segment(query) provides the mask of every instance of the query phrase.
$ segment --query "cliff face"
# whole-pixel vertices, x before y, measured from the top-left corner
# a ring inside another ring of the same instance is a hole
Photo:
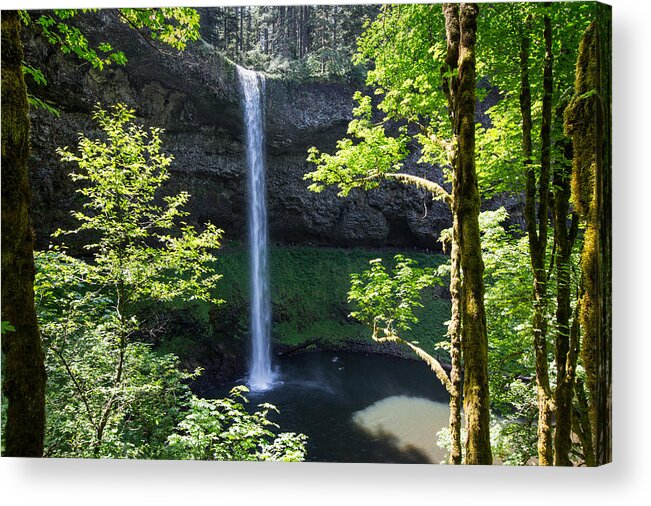
[[[120,101],[134,108],[141,123],[164,128],[163,141],[165,151],[174,155],[170,180],[165,188],[166,192],[188,191],[191,195],[189,207],[191,224],[200,224],[209,221],[224,229],[226,239],[246,238],[246,173],[243,122],[234,65],[220,56],[205,42],[197,42],[180,54],[152,47],[145,39],[122,23],[110,12],[101,12],[79,20],[82,30],[99,41],[106,40],[124,51],[129,61],[125,67],[114,66],[98,71],[80,63],[74,56],[62,54],[29,33],[25,33],[27,62],[45,71],[49,86],[31,90],[34,94],[53,103],[61,113],[59,118],[40,110],[32,110],[32,147],[31,164],[34,224],[38,247],[46,247],[51,232],[70,223],[69,211],[79,206],[68,173],[71,167],[61,164],[55,152],[56,146],[76,146],[78,133],[96,134],[91,118],[93,106],[98,102],[105,107]],[[308,191],[303,175],[311,169],[305,160],[307,148],[314,145],[323,150],[333,150],[336,140],[345,136],[347,124],[351,119],[353,87],[342,83],[301,83],[269,78],[266,83],[267,188],[270,237],[273,242],[325,245],[410,246],[438,249],[439,230],[450,226],[450,215],[444,204],[434,202],[422,191],[385,182],[380,189],[364,193],[353,193],[345,199],[337,197],[334,189],[315,194]],[[441,181],[441,170],[418,166],[415,153],[406,163],[410,171]]]

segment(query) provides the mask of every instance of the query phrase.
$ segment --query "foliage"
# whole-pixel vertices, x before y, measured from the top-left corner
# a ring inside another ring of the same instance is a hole
[[[114,48],[109,42],[101,42],[94,48],[84,33],[72,23],[72,19],[80,14],[97,11],[97,9],[57,9],[50,11],[44,11],[38,14],[33,14],[29,11],[21,11],[21,19],[25,25],[37,27],[49,43],[57,47],[65,54],[73,53],[101,71],[105,66],[113,64],[124,65],[127,59],[122,51]],[[171,8],[167,7],[157,9],[135,8],[124,8],[116,10],[121,19],[142,34],[154,40],[160,41],[178,50],[183,50],[187,43],[199,39],[199,15],[194,8]]]
[[[297,6],[251,6],[199,9],[208,21],[202,27],[202,37],[231,60],[241,65],[284,78],[307,80],[327,78],[359,82],[363,82],[364,67],[351,61],[351,56],[356,50],[356,37],[362,32],[365,22],[375,16],[378,10],[377,5],[301,5]]]
[[[421,154],[419,162],[426,166],[437,163],[445,166],[449,163],[451,135],[444,94],[440,93],[440,69],[444,62],[445,48],[445,35],[440,5],[396,5],[383,7],[380,13],[358,40],[358,51],[354,60],[370,66],[365,85],[373,87],[375,99],[356,91],[355,98],[359,105],[354,111],[355,118],[349,123],[348,137],[338,141],[336,154],[322,153],[314,147],[309,150],[308,161],[315,164],[315,169],[304,177],[314,182],[309,189],[320,192],[325,186],[338,185],[341,196],[346,196],[352,188],[373,189],[383,180],[401,169],[401,162],[415,146]],[[413,128],[409,131],[404,124],[406,120]]]
[[[380,97],[379,110],[384,112],[390,119],[403,119],[426,128],[430,126],[444,128],[447,121],[444,95],[436,91],[440,88],[440,70],[444,62],[445,52],[445,35],[443,18],[440,4],[431,5],[389,5],[383,6],[381,13],[368,27],[358,41],[358,52],[355,57],[358,62],[373,61],[373,68],[368,72],[367,85],[375,87],[375,95]],[[447,137],[448,128],[439,132],[438,137]]]
[[[8,332],[12,332],[15,331],[15,327],[8,321],[3,320],[1,323],[1,333],[4,334]]]
[[[534,369],[534,355],[531,323],[533,310],[531,292],[532,280],[527,239],[518,229],[506,230],[503,225],[509,216],[503,207],[495,211],[486,211],[480,214],[480,228],[482,232],[482,249],[485,266],[485,297],[487,324],[489,331],[489,362],[491,397],[493,407],[501,413],[508,409],[509,401],[503,397],[508,394],[509,385],[517,376],[530,376]]]
[[[228,460],[245,461],[249,460],[302,461],[305,456],[306,435],[292,433],[282,433],[276,436],[270,428],[278,426],[268,419],[269,412],[278,410],[272,405],[267,403],[259,405],[260,410],[249,414],[242,404],[248,402],[244,394],[248,389],[242,385],[231,390],[229,398],[209,400],[192,397],[190,401],[189,413],[179,423],[174,434],[169,436],[167,457],[173,459]]]
[[[179,51],[184,50],[188,43],[199,39],[199,29],[200,17],[196,9],[183,7],[163,7],[154,9],[142,8],[122,8],[118,10],[123,19],[136,30],[147,29],[154,40],[160,41]]]
[[[482,232],[482,247],[485,266],[485,297],[487,324],[489,331],[489,383],[492,409],[500,417],[497,423],[494,448],[494,455],[508,465],[523,465],[537,454],[537,411],[535,381],[535,362],[531,324],[533,311],[531,288],[533,282],[527,238],[517,229],[506,230],[503,224],[509,217],[504,207],[494,211],[486,211],[480,214],[480,228]]]
[[[320,347],[336,349],[353,347],[358,344],[369,344],[368,327],[348,316],[353,308],[346,302],[352,273],[359,272],[368,267],[368,261],[381,256],[386,264],[392,262],[395,251],[378,251],[356,248],[336,248],[271,245],[269,253],[270,285],[273,307],[272,335],[275,342],[284,347],[301,346],[317,338]],[[248,333],[248,278],[249,274],[246,251],[235,244],[226,244],[215,265],[224,276],[221,282],[221,293],[226,302],[217,309],[214,315],[215,324],[214,328],[215,336],[227,347],[243,346]],[[445,322],[449,315],[449,301],[434,288],[425,288],[422,294],[427,303],[413,310],[419,322],[410,324],[411,330],[402,333],[406,339],[415,340],[417,335],[424,348],[430,353],[435,354],[434,344],[444,338],[446,331]],[[443,261],[443,256],[411,251],[407,254],[423,267],[434,269]],[[183,348],[190,343],[175,339],[174,343],[163,339],[163,347],[180,354],[186,353]],[[208,310],[193,309],[195,319],[207,318]],[[174,311],[184,311],[185,306],[175,306]]]
[[[503,395],[504,401],[512,408],[502,416],[496,423],[497,432],[495,437],[494,454],[506,465],[526,465],[537,456],[537,419],[538,411],[535,382],[525,382],[517,379],[509,384]]]
[[[369,325],[385,329],[388,333],[392,334],[399,330],[409,330],[411,323],[418,321],[413,312],[413,307],[422,307],[421,298],[421,291],[425,288],[441,282],[435,275],[433,270],[418,268],[416,262],[401,255],[396,255],[394,259],[395,265],[391,273],[387,271],[380,258],[374,259],[369,262],[371,268],[359,274],[351,274],[351,285],[348,297],[349,302],[355,302],[357,309],[349,315]]]
[[[328,186],[337,186],[340,190],[338,195],[345,197],[354,188],[361,188],[365,190],[376,188],[381,180],[386,174],[399,171],[401,164],[398,162],[406,156],[406,136],[392,137],[386,135],[384,124],[374,125],[371,118],[372,114],[371,97],[356,92],[354,99],[358,102],[358,106],[353,112],[356,118],[349,123],[348,134],[359,140],[356,144],[349,138],[338,140],[336,154],[321,153],[314,147],[310,148],[307,160],[316,165],[316,169],[303,177],[316,182],[309,186],[310,191],[321,192]]]
[[[176,356],[155,353],[150,345],[131,339],[121,348],[116,337],[121,332],[120,323],[115,314],[114,301],[93,291],[93,286],[86,282],[89,264],[54,249],[46,252],[37,252],[35,256],[37,271],[35,284],[37,308],[45,347],[48,378],[46,397],[47,426],[46,437],[46,455],[60,457],[160,458],[163,443],[178,421],[190,394],[184,383],[195,375],[181,372]],[[110,414],[99,437],[98,432],[109,399],[112,399]],[[121,381],[115,382],[117,364],[122,353],[124,358]]]
[[[211,293],[219,276],[210,265],[215,258],[210,252],[218,247],[222,232],[213,225],[207,224],[204,231],[198,232],[193,227],[181,221],[178,233],[173,233],[177,220],[189,214],[182,209],[190,197],[187,193],[163,197],[164,207],[154,201],[158,189],[169,177],[168,168],[174,158],[161,152],[160,128],[151,128],[149,132],[132,122],[135,112],[118,103],[109,113],[98,107],[94,115],[106,137],[105,141],[80,135],[78,155],[66,148],[57,150],[63,161],[76,162],[80,169],[71,173],[72,181],[84,183],[77,191],[85,200],[82,210],[71,213],[80,223],[78,228],[67,231],[58,231],[56,235],[90,232],[92,242],[84,247],[94,254],[94,263],[88,270],[86,281],[97,286],[102,286],[123,307],[136,303],[143,298],[163,301],[181,297],[203,299],[218,303]]]
[[[54,455],[79,456],[157,456],[161,442],[175,424],[188,392],[182,383],[193,376],[178,371],[178,360],[172,356],[158,355],[136,338],[142,323],[138,313],[138,304],[143,301],[204,300],[213,303],[220,302],[213,296],[214,284],[220,277],[211,266],[215,258],[211,252],[219,246],[221,231],[208,224],[201,233],[185,223],[177,224],[178,219],[188,214],[181,209],[189,197],[186,193],[162,198],[165,206],[155,203],[156,193],[169,176],[167,171],[173,157],[161,153],[160,130],[153,128],[148,132],[132,122],[134,112],[119,104],[109,112],[97,108],[95,117],[106,138],[92,140],[80,134],[78,155],[65,148],[59,151],[63,160],[75,162],[79,168],[71,173],[72,180],[84,184],[77,190],[85,200],[81,210],[72,213],[80,223],[77,228],[55,234],[87,234],[90,243],[85,246],[92,255],[90,261],[75,259],[56,249],[38,256],[39,266],[35,289],[44,340],[48,349],[47,363],[50,374],[48,401],[51,422],[48,432],[49,451]]]
[[[23,24],[39,31],[47,41],[65,54],[73,54],[93,67],[101,70],[110,64],[125,65],[127,61],[126,55],[120,50],[115,48],[106,40],[93,47],[84,32],[75,25],[73,19],[80,14],[97,11],[97,9],[56,9],[37,13],[24,10],[18,11]],[[185,50],[186,44],[199,38],[199,13],[193,8],[171,8],[167,7],[158,9],[140,8],[124,8],[115,10],[122,21],[128,24],[149,40],[159,41],[179,51]],[[43,109],[58,117],[60,114],[59,110],[50,103],[28,92],[27,97],[31,107]],[[37,86],[47,86],[47,80],[41,70],[23,63],[23,74],[30,77]]]
[[[60,113],[57,108],[56,108],[48,102],[37,97],[28,92],[27,97],[31,107],[44,109],[51,114],[58,117]],[[40,70],[30,66],[23,64],[22,68],[24,76],[30,76],[33,82],[38,85],[41,86],[47,85],[47,80]]]
[[[520,466],[529,465],[536,456],[537,431],[535,422],[537,411],[537,407],[535,391],[535,384],[525,384],[517,381],[510,390],[513,396],[513,400],[516,405],[516,412],[506,418],[491,416],[490,429],[491,450],[495,459],[504,465],[511,466]],[[436,441],[438,446],[450,452],[452,447],[450,427],[445,427],[436,433]],[[466,430],[461,428],[461,437],[463,452],[465,455]],[[441,464],[448,463],[446,458]],[[519,414],[523,414],[522,418],[518,418]]]

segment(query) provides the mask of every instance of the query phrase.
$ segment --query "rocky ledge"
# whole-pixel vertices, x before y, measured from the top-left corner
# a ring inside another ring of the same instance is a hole
[[[30,91],[54,105],[62,115],[56,117],[42,110],[32,110],[32,144],[31,167],[33,194],[33,220],[38,247],[46,247],[52,232],[62,226],[70,226],[70,210],[80,207],[67,174],[70,168],[59,161],[55,151],[58,146],[75,146],[79,132],[97,134],[91,118],[93,108],[98,102],[105,107],[118,102],[132,106],[143,125],[163,127],[164,150],[174,155],[171,178],[163,191],[169,193],[183,190],[191,193],[189,222],[199,225],[209,221],[224,229],[227,239],[246,238],[246,173],[242,114],[234,64],[223,57],[204,41],[195,42],[183,54],[154,46],[119,20],[112,10],[81,16],[77,22],[94,44],[106,39],[126,54],[128,61],[125,67],[111,66],[101,71],[91,68],[71,55],[64,55],[34,34],[24,33],[27,63],[44,70],[49,84]],[[267,192],[271,241],[287,244],[399,246],[439,249],[438,237],[441,230],[450,226],[450,214],[443,203],[434,202],[425,192],[393,183],[384,183],[380,189],[339,198],[333,189],[317,194],[308,191],[303,175],[312,169],[306,161],[307,148],[313,145],[322,150],[333,150],[336,140],[346,135],[347,122],[351,119],[353,86],[339,82],[298,82],[268,77],[266,85]],[[440,169],[417,165],[418,153],[406,161],[407,170],[441,181]]]

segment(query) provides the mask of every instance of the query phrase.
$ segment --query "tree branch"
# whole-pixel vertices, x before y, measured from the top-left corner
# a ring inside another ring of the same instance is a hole
[[[414,175],[403,173],[386,173],[385,177],[394,179],[403,183],[412,184],[419,188],[424,189],[430,192],[435,200],[443,200],[448,206],[452,207],[452,197],[443,187],[436,183],[427,179]]]
[[[141,28],[134,23],[118,9],[116,9],[117,14],[135,30],[147,43],[150,46],[158,52],[166,56],[175,56],[173,52],[166,51],[162,49],[152,42],[152,39],[147,34],[143,32]]]
[[[380,343],[392,342],[406,346],[416,353],[416,355],[424,361],[436,375],[451,396],[453,393],[453,386],[447,374],[438,360],[437,360],[419,347],[401,338],[387,329],[384,329],[385,336],[379,336],[379,329],[376,323],[374,325],[372,339],[377,342]]]
[[[68,364],[60,350],[53,346],[49,346],[52,350],[59,359],[65,368],[68,375],[72,381],[86,409],[88,415],[89,421],[96,430],[98,427],[94,419],[90,406],[82,388]]]

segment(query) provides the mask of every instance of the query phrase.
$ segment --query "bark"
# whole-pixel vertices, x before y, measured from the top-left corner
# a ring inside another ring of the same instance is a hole
[[[555,357],[557,368],[557,383],[554,400],[556,411],[556,420],[554,438],[554,464],[558,466],[572,466],[570,458],[572,443],[571,437],[573,424],[573,401],[576,365],[578,353],[574,343],[578,341],[579,328],[577,314],[571,319],[572,283],[572,270],[571,257],[578,230],[578,216],[573,212],[569,226],[571,163],[572,156],[571,143],[566,142],[564,146],[566,164],[559,160],[554,169],[553,180],[553,201],[554,243],[557,251],[554,258],[557,276]]]
[[[466,448],[466,464],[493,464],[490,442],[490,412],[488,382],[488,346],[484,303],[483,264],[478,220],[480,200],[475,165],[475,105],[476,101],[475,48],[478,8],[476,4],[464,3],[459,6],[459,33],[458,88],[455,100],[455,132],[457,136],[458,156],[458,165],[455,170],[456,176],[453,183],[453,215],[457,216],[459,227],[458,241],[462,274],[461,312],[462,318],[461,339],[464,363],[464,406],[467,433]]]
[[[450,456],[450,461],[455,464],[460,464],[462,460],[461,429],[462,382],[461,373],[462,350],[461,339],[462,317],[461,311],[462,301],[461,259],[459,247],[459,220],[455,210],[453,197],[455,189],[456,170],[458,166],[458,143],[455,138],[452,145],[449,163],[452,168],[452,194],[445,198],[453,214],[453,232],[451,242],[451,275],[450,284],[451,306],[451,317],[448,329],[448,333],[451,343],[451,357],[452,367],[450,376],[452,388],[449,404],[450,410],[450,419],[449,423],[452,442]],[[455,4],[444,4],[442,8],[445,18],[447,49],[445,66],[441,69],[443,90],[448,103],[448,112],[452,127],[455,132],[456,100],[458,88],[458,79],[456,73],[459,57],[460,26],[459,21],[459,6]]]
[[[34,304],[33,282],[34,278],[33,240],[29,214],[29,206],[31,196],[28,171],[29,139],[30,131],[27,94],[22,70],[23,50],[20,38],[20,21],[16,11],[2,11],[2,205],[2,319],[9,322],[16,329],[2,335],[3,373],[3,392],[8,404],[6,424],[4,428],[5,456],[41,457],[43,452],[45,421],[45,385],[46,377],[43,354]]]
[[[450,383],[451,385],[449,406],[450,410],[449,424],[451,435],[451,443],[450,462],[457,465],[461,464],[462,458],[461,435],[461,395],[462,389],[461,366],[461,315],[460,311],[461,291],[461,261],[458,243],[459,229],[458,219],[453,216],[453,238],[451,248],[451,263],[450,284],[451,306],[451,317],[448,332],[451,343],[451,348],[450,352],[451,360]]]
[[[301,34],[300,38],[301,40],[301,57],[305,56],[309,50],[309,32],[310,14],[310,10],[309,6],[302,6],[301,8],[303,13],[302,22],[300,26]]]
[[[552,430],[553,402],[549,379],[546,336],[547,326],[545,315],[547,303],[547,274],[545,269],[547,241],[547,218],[549,195],[548,187],[549,183],[551,135],[552,64],[551,43],[551,20],[546,14],[544,34],[546,45],[543,82],[544,88],[541,133],[541,166],[537,192],[536,172],[532,164],[532,142],[531,93],[529,81],[529,42],[528,33],[524,33],[521,40],[520,62],[521,80],[520,108],[523,121],[523,156],[526,174],[525,205],[524,215],[527,229],[529,249],[533,274],[533,313],[532,322],[535,356],[538,414],[538,460],[540,465],[553,465],[553,443]],[[530,18],[525,26],[530,27]],[[536,214],[536,201],[539,205]]]
[[[581,358],[586,371],[589,414],[596,465],[611,461],[611,341],[610,274],[611,270],[610,247],[610,60],[609,52],[610,30],[609,20],[601,23],[605,32],[605,40],[600,37],[598,25],[595,20],[587,29],[581,41],[576,69],[575,96],[566,110],[565,119],[566,133],[572,136],[574,154],[572,178],[572,200],[586,225],[581,262],[581,290],[579,316],[583,335],[581,351]],[[604,52],[606,66],[602,69]]]
[[[593,467],[596,465],[596,457],[592,440],[592,431],[589,416],[589,411],[587,397],[585,391],[583,380],[576,379],[575,388],[577,403],[574,409],[572,422],[574,431],[578,436],[583,448],[583,455],[586,466]]]
[[[557,375],[557,386],[555,391],[556,425],[554,437],[554,465],[559,466],[571,466],[570,453],[572,449],[573,408],[576,368],[578,353],[579,333],[578,314],[574,315],[571,327],[569,323],[570,319],[570,263],[569,254],[566,260],[560,261],[561,251],[557,257],[558,286],[556,318],[557,316],[557,341],[556,345]]]

